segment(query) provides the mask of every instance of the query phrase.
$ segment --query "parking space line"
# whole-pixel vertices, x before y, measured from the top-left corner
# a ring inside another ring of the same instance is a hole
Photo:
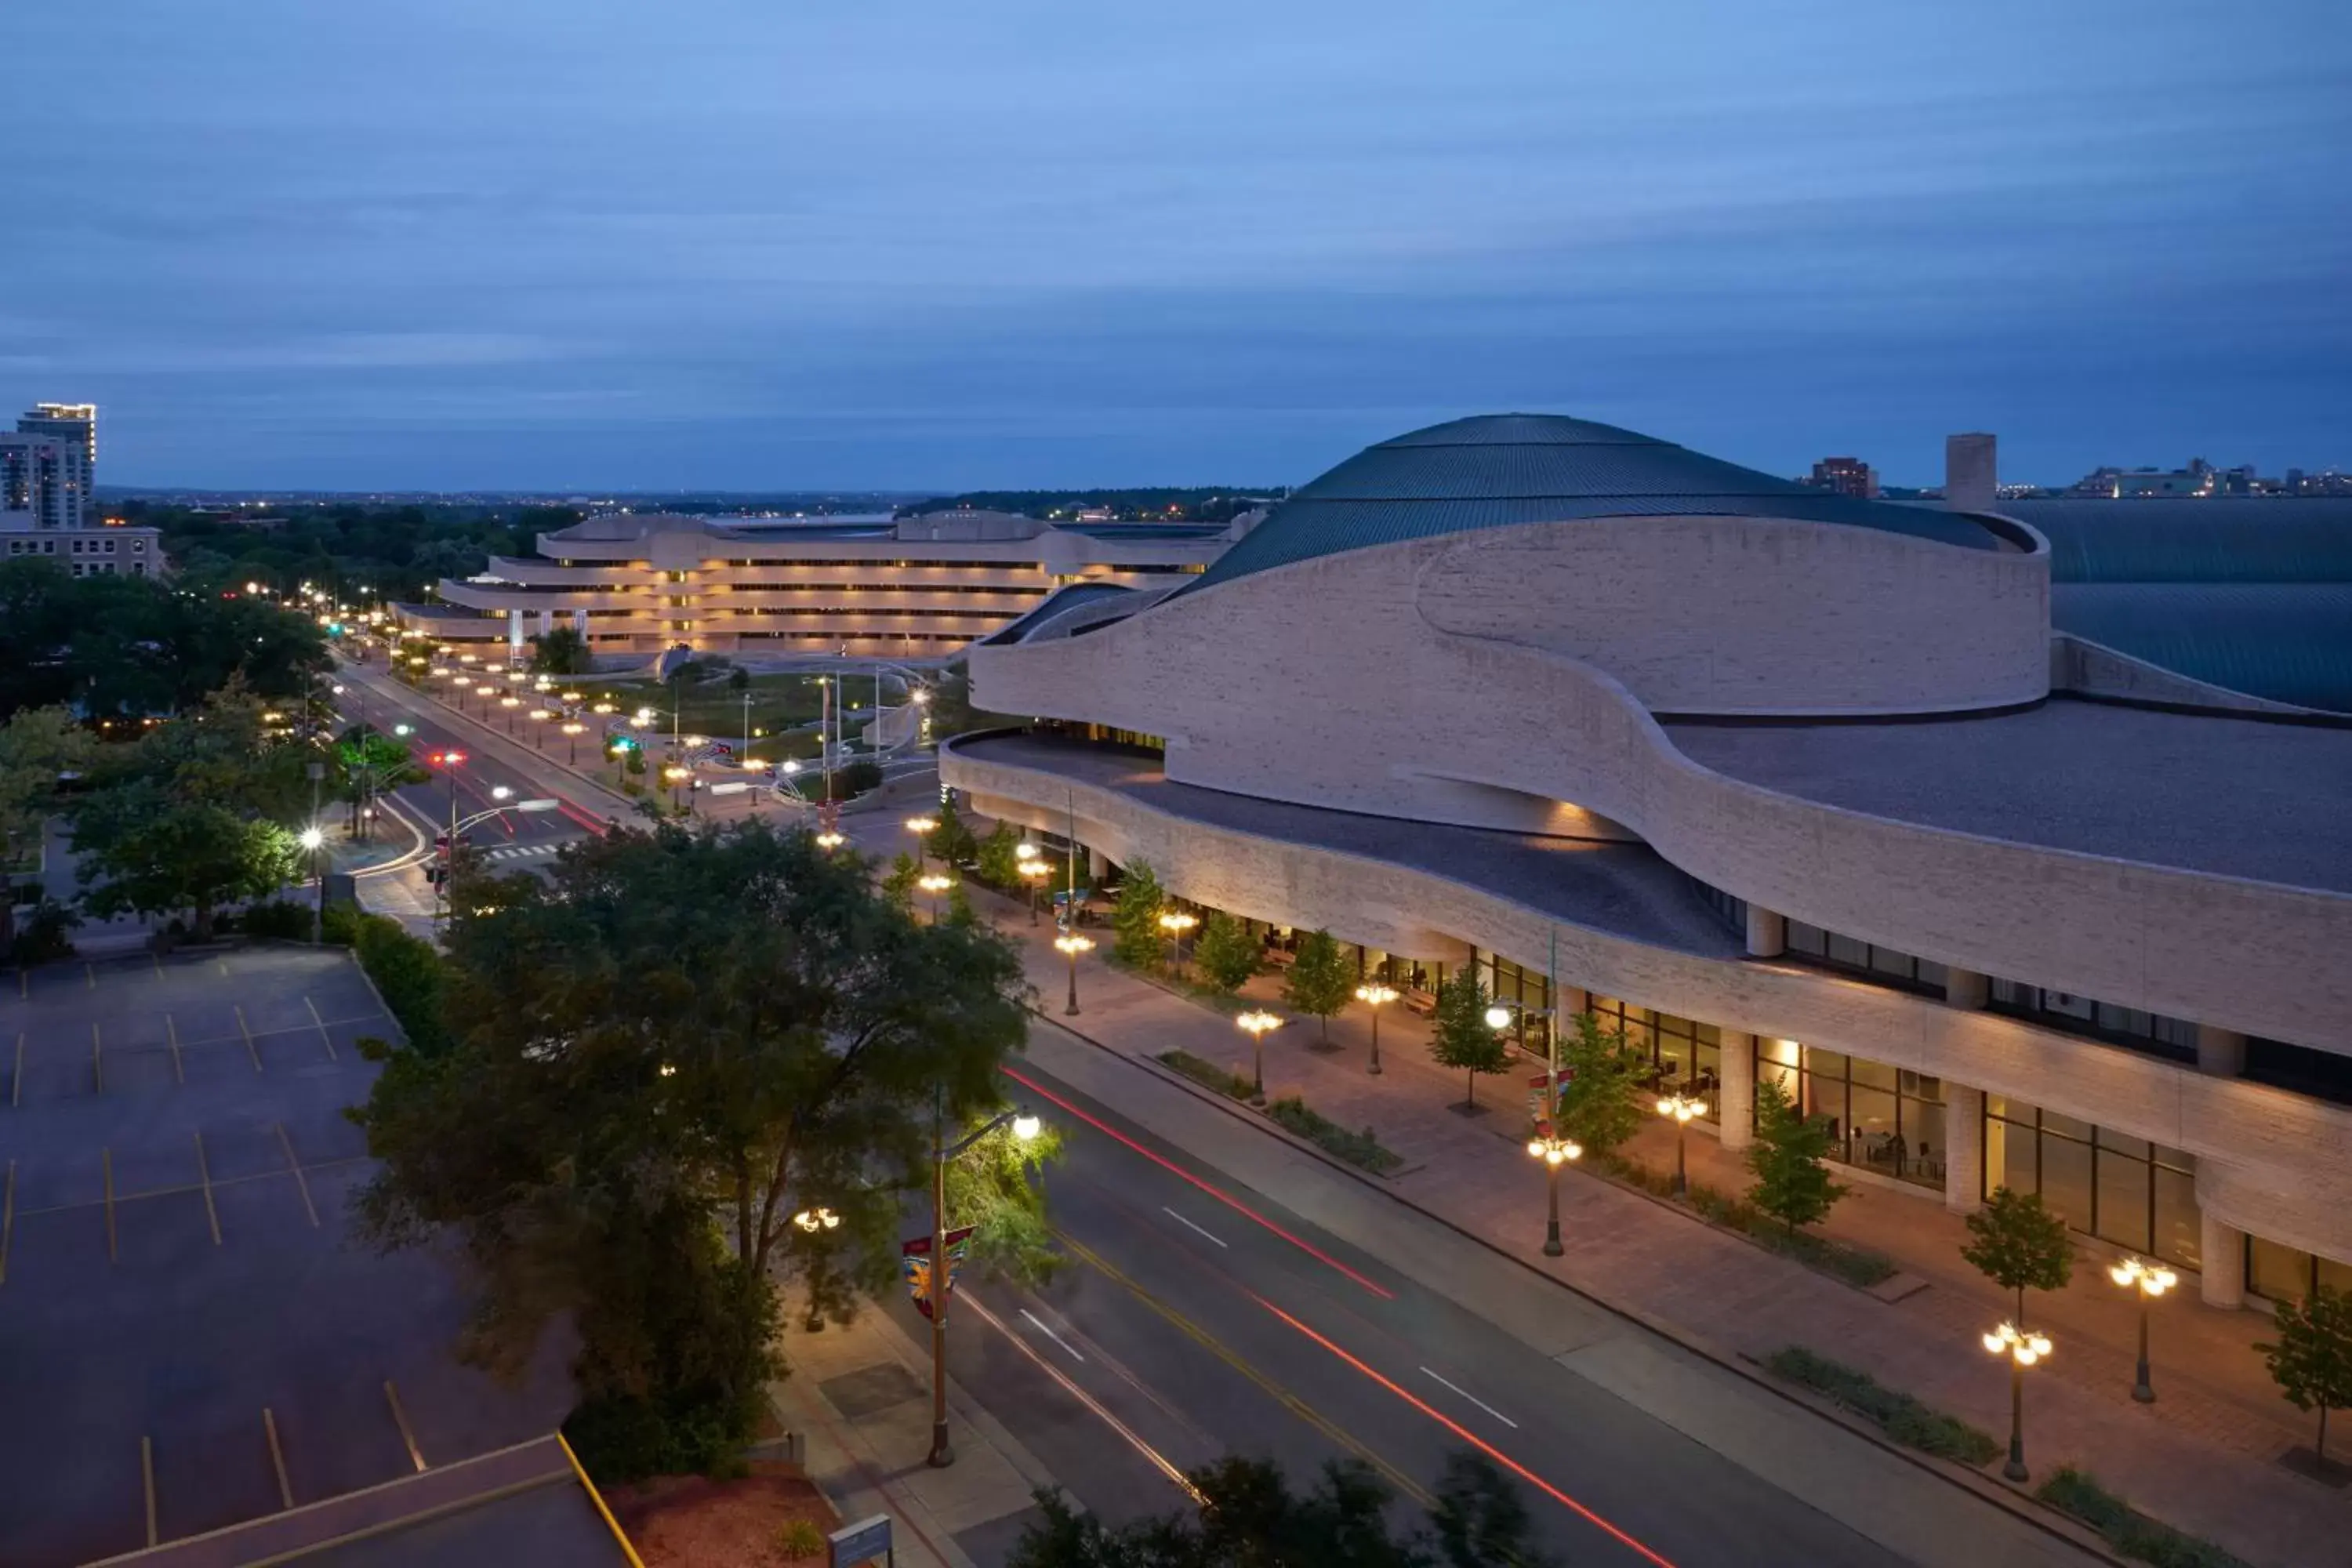
[[[24,1073],[24,1057],[26,1036],[20,1030],[16,1045],[14,1072],[12,1078],[11,1106],[15,1108],[21,1104],[21,1088]]]
[[[95,991],[95,981],[94,967],[86,960],[85,967],[87,988]]]
[[[310,1012],[320,1033],[330,1062],[337,1060],[337,1056],[328,1026],[313,1002],[305,994],[303,999],[307,1007]]]
[[[104,1210],[109,1248],[110,1263],[116,1261],[118,1256],[116,1219],[114,1210],[114,1191],[110,1155],[110,1148],[101,1148],[104,1191]]]
[[[165,978],[160,963],[160,955],[151,950],[151,962],[153,966],[154,974],[159,981]]]
[[[222,975],[226,979],[230,977],[230,972],[225,959],[215,961]]]
[[[146,1545],[152,1549],[159,1544],[157,1500],[151,1436],[142,1435],[142,1463],[145,1499]]]
[[[93,1075],[94,1093],[103,1095],[101,1037],[100,1025],[93,1020],[91,1026],[93,1040]]]
[[[4,1195],[0,1195],[0,1285],[5,1285],[9,1247],[13,1233],[14,1200],[16,1161],[12,1159],[7,1163]]]
[[[313,1203],[301,1165],[296,1156],[281,1121],[274,1124],[278,1136],[293,1174],[310,1222],[314,1228],[319,1227],[320,1223]]]
[[[289,1482],[273,1413],[269,1407],[264,1407],[262,1413],[266,1436],[281,1500],[281,1509],[290,1510],[294,1506]]]
[[[254,1038],[242,1010],[241,1005],[235,1005],[234,1010],[257,1075],[263,1070],[255,1044]]]
[[[386,1379],[383,1387],[393,1416],[416,1471],[422,1473],[427,1467],[404,1411],[395,1387],[392,1381]]]
[[[184,1075],[180,1046],[176,1034],[176,1028],[171,1014],[167,1011],[165,1015],[167,1026],[167,1036],[172,1054],[176,1083],[184,1087]]]
[[[208,1166],[200,1131],[193,1133],[198,1167],[212,1237],[216,1247],[222,1245],[222,1237]]]

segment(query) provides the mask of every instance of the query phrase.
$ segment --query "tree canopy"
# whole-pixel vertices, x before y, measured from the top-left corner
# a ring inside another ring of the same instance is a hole
[[[2005,1185],[1997,1188],[1980,1209],[1966,1217],[1965,1224],[1971,1239],[1962,1249],[1962,1258],[1997,1284],[2016,1293],[2016,1326],[2024,1327],[2024,1291],[2028,1289],[2053,1290],[2064,1288],[2071,1277],[2074,1253],[2063,1217],[2048,1207],[2041,1194],[2021,1194]]]
[[[2284,1397],[2299,1410],[2319,1412],[2316,1454],[2325,1465],[2327,1417],[2332,1409],[2352,1406],[2352,1298],[2326,1285],[2316,1285],[2312,1294],[2300,1302],[2282,1301],[2275,1308],[2276,1340],[2255,1345]]]
[[[1758,1210],[1781,1221],[1791,1234],[1800,1226],[1819,1222],[1848,1190],[1831,1177],[1824,1161],[1833,1139],[1826,1116],[1804,1117],[1787,1089],[1775,1077],[1760,1076],[1756,1087],[1756,1131],[1746,1159],[1754,1179],[1748,1197]]]
[[[1578,1014],[1561,1047],[1559,1095],[1554,1119],[1559,1131],[1596,1157],[1609,1153],[1635,1134],[1643,1123],[1649,1064],[1619,1030],[1603,1033],[1593,1013]]]
[[[1121,963],[1148,969],[1160,963],[1164,937],[1156,921],[1166,904],[1166,893],[1149,861],[1136,859],[1123,868],[1122,881],[1111,920],[1114,927],[1113,955]]]
[[[1323,1039],[1328,1040],[1328,1018],[1346,1006],[1356,980],[1337,941],[1327,930],[1311,931],[1301,940],[1285,980],[1284,998],[1286,1005],[1301,1014],[1318,1017]]]
[[[1222,911],[1213,911],[1204,917],[1194,947],[1194,964],[1203,982],[1215,991],[1230,994],[1263,968],[1262,945],[1239,920]]]
[[[1439,986],[1433,1023],[1432,1055],[1439,1064],[1467,1072],[1465,1110],[1475,1107],[1475,1079],[1479,1072],[1498,1073],[1509,1065],[1509,1047],[1503,1036],[1484,1019],[1489,999],[1475,968],[1467,964],[1459,966]]]

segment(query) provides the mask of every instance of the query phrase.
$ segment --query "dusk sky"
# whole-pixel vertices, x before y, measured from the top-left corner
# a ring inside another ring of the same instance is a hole
[[[101,483],[248,487],[624,489],[1298,482],[1384,436],[1469,413],[1545,409],[1621,424],[1782,474],[1856,452],[1897,483],[1937,483],[1947,431],[1998,431],[2005,479],[2063,483],[2099,462],[2352,466],[2352,22],[2340,0],[1822,0],[1818,3],[1093,3],[742,0],[404,0],[358,7],[298,0],[11,6],[0,112],[0,396],[101,404]]]

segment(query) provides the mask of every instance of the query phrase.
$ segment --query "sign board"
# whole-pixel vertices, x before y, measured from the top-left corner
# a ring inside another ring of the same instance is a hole
[[[886,1514],[874,1516],[844,1526],[828,1536],[828,1568],[860,1568],[878,1561],[894,1563],[891,1517]]]
[[[932,1237],[927,1235],[902,1243],[902,1268],[914,1305],[927,1320],[933,1315],[932,1294],[933,1271],[931,1256]],[[950,1294],[975,1226],[968,1226],[950,1230],[945,1235],[949,1261],[945,1290]]]

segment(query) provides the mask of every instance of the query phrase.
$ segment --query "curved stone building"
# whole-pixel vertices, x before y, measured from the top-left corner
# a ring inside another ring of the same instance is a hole
[[[2084,1232],[2200,1270],[2211,1301],[2352,1279],[2352,726],[2187,679],[2052,631],[2050,546],[2015,518],[1836,497],[1611,426],[1543,416],[1465,419],[1377,445],[1313,481],[1176,593],[1106,596],[1011,628],[971,653],[976,705],[1035,718],[1024,732],[967,737],[942,751],[942,777],[986,811],[1076,839],[1113,861],[1147,858],[1176,895],[1275,929],[1327,927],[1397,983],[1425,991],[1459,963],[1531,1011],[1596,1009],[1654,1053],[1662,1079],[1701,1083],[1731,1145],[1746,1142],[1756,1075],[1770,1073],[1832,1121],[1855,1172],[1972,1207],[1997,1184],[2042,1191]]]

